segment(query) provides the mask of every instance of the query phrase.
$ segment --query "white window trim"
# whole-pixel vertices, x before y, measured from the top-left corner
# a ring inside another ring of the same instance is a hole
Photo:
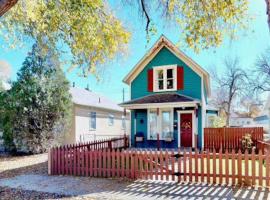
[[[90,117],[89,122],[89,130],[91,131],[95,131],[97,127],[97,112],[93,111],[92,110],[89,114]],[[92,120],[92,113],[95,113],[95,128],[90,127],[92,126],[91,122],[92,124],[91,118]]]
[[[157,66],[153,67],[154,72],[153,75],[154,76],[153,78],[154,84],[153,82],[154,88],[154,92],[174,91],[178,90],[177,89],[177,65],[165,65],[163,66]],[[171,89],[167,89],[167,69],[173,69],[173,88]],[[158,84],[158,72],[159,70],[163,70],[163,85],[164,89],[159,89]]]
[[[113,126],[114,124],[114,115],[113,114],[109,114],[108,119],[108,124],[109,126]],[[110,118],[112,118],[112,123],[110,122]]]
[[[159,112],[157,116],[157,128],[160,138],[160,140],[164,140],[167,138],[162,138],[162,133],[161,135],[162,129],[162,111],[170,111],[170,115],[171,121],[170,131],[174,131],[173,125],[174,119],[174,115],[173,108],[161,108],[160,107]],[[155,110],[153,108],[151,109],[147,109],[147,140],[158,140],[156,139],[150,138],[150,122],[149,124],[150,120],[149,121],[150,112],[151,110]],[[173,140],[176,138],[172,138]],[[156,109],[158,108],[154,108]]]

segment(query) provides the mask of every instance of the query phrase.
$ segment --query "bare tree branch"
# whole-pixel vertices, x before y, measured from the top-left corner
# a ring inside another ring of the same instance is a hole
[[[151,20],[150,19],[149,15],[146,9],[145,2],[144,0],[140,0],[141,2],[142,9],[144,14],[146,18],[146,29],[145,29],[148,34],[149,29],[149,25]]]

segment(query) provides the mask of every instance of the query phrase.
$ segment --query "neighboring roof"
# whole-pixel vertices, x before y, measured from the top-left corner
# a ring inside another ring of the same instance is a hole
[[[242,118],[243,120],[243,118],[247,119],[248,118],[252,118],[252,117],[247,115],[246,113],[241,113],[233,112],[230,114],[230,118]]]
[[[125,102],[119,105],[125,105],[140,104],[144,104],[161,103],[168,103],[185,102],[199,102],[198,100],[188,96],[182,95],[175,93],[162,93],[158,94],[154,94],[139,98]]]
[[[165,47],[169,50],[176,56],[180,59],[192,69],[200,75],[202,76],[205,81],[206,88],[207,92],[207,96],[209,97],[211,93],[210,86],[210,77],[207,71],[206,71],[194,61],[185,54],[180,50],[169,40],[163,35],[162,35],[152,47],[144,56],[133,68],[124,79],[123,82],[130,84],[134,79],[144,68],[157,54],[163,47]]]
[[[254,121],[260,121],[269,120],[269,117],[266,115],[262,115],[264,116],[259,116],[255,118],[254,117]]]
[[[206,106],[206,110],[213,111],[219,111],[219,109],[212,105],[207,104],[209,105]]]
[[[119,105],[108,98],[100,95],[91,91],[87,91],[89,90],[79,88],[71,87],[70,90],[70,92],[72,96],[72,100],[74,104],[86,106],[94,107],[98,108],[111,110],[118,111],[123,111],[124,109],[119,106],[117,106]]]

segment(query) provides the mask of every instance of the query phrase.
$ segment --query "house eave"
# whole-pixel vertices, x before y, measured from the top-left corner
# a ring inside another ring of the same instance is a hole
[[[140,109],[157,108],[168,108],[185,107],[196,107],[196,109],[199,104],[200,106],[200,102],[198,101],[195,101],[191,102],[183,102],[165,103],[156,103],[138,104],[120,104],[120,106],[126,109],[132,110],[135,109]]]

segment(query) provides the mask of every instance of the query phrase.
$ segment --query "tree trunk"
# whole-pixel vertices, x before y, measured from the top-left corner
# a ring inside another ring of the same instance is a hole
[[[12,7],[19,1],[17,0],[0,0],[0,17],[3,15]]]

